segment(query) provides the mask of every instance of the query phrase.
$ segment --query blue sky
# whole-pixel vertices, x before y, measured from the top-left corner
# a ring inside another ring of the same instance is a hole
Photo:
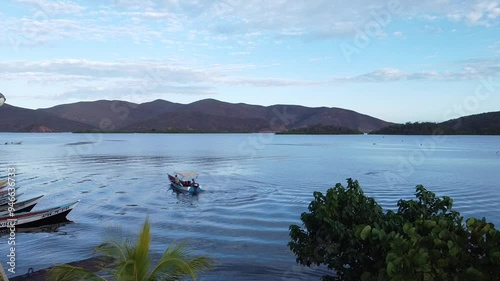
[[[420,121],[440,121],[459,116],[500,110],[500,0],[473,0],[467,1],[433,0],[410,1],[402,0],[379,1],[363,0],[310,0],[306,1],[232,0],[113,0],[91,1],[6,0],[0,2],[0,90],[10,104],[28,108],[41,108],[83,100],[118,99],[139,103],[160,99],[183,103],[210,98],[236,103],[240,102],[265,105],[278,104],[295,104],[346,108],[393,122]]]

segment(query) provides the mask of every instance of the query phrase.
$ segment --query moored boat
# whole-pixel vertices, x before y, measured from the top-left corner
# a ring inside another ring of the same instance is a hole
[[[19,187],[14,187],[16,188],[11,188],[9,191],[9,188],[5,189],[1,189],[0,192],[0,198],[11,196],[11,194],[13,194],[14,189],[16,192]]]
[[[31,199],[20,202],[16,202],[12,204],[11,205],[7,204],[0,206],[0,217],[3,216],[10,214],[12,210],[12,213],[18,213],[27,212],[31,211],[43,196],[43,195],[39,196]]]
[[[196,180],[198,176],[198,173],[190,172],[175,172],[175,177],[169,174],[168,175],[169,180],[171,184],[170,187],[175,191],[179,193],[184,193],[197,194],[203,191],[203,190],[199,184],[195,182],[195,178]],[[191,182],[190,180],[185,181],[184,178],[192,178]]]
[[[13,198],[9,196],[6,196],[0,197],[0,208],[4,207],[7,204],[11,202],[17,202],[18,198],[19,197],[25,193],[16,193],[16,194]]]
[[[12,216],[8,215],[0,217],[0,228],[23,227],[32,227],[47,224],[51,224],[59,222],[65,220],[68,213],[75,208],[80,201],[78,201],[66,204],[56,207],[38,211],[32,212],[25,212],[16,214]]]

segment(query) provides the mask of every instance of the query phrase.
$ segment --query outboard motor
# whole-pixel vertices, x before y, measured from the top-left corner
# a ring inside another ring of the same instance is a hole
[[[194,185],[193,183],[190,189],[190,192],[193,194],[197,194],[199,190],[199,185],[198,183],[194,183]]]

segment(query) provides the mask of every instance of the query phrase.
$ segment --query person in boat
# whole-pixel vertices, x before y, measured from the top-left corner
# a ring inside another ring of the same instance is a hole
[[[175,184],[179,184],[180,182],[179,178],[178,177],[176,173],[175,178]]]
[[[195,191],[199,188],[199,184],[196,183],[194,178],[192,179],[192,183],[191,187],[193,187]]]

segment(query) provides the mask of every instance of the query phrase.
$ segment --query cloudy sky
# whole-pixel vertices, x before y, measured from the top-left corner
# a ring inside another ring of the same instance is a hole
[[[118,99],[139,103],[159,99],[185,103],[212,97],[224,101],[267,105],[276,104],[296,104],[347,108],[394,122],[417,121],[439,121],[463,115],[500,110],[500,0],[392,0],[388,1],[358,0],[343,1],[335,0],[97,0],[78,1],[63,0],[1,0],[0,5],[0,90],[10,104],[28,108],[39,108],[83,100]]]

